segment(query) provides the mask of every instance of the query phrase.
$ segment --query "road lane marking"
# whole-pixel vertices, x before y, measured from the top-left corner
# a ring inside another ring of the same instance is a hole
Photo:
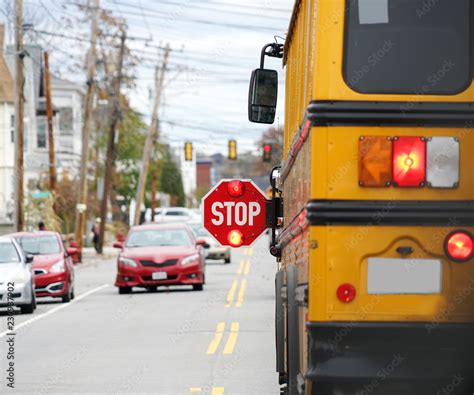
[[[239,268],[237,272],[238,275],[242,274],[244,269],[244,260],[241,260],[240,263]]]
[[[224,395],[225,389],[224,387],[213,387],[212,390],[211,395]],[[200,387],[191,387],[190,390],[191,393],[202,393],[202,388]]]
[[[224,355],[228,355],[233,353],[237,340],[239,332],[240,327],[238,322],[233,322],[231,325],[231,331],[229,335],[228,339],[223,352]]]
[[[18,330],[44,318],[73,305],[83,299],[109,286],[109,284],[104,284],[104,285],[97,287],[78,296],[70,302],[66,304],[62,304],[42,314],[38,315],[15,326],[15,332],[19,331]],[[5,337],[9,332],[8,330],[0,333],[0,338]]]
[[[224,306],[227,308],[231,307],[232,304],[234,300],[235,295],[238,285],[238,281],[236,280],[234,280],[230,289],[227,296],[227,304]]]
[[[244,274],[247,275],[249,274],[250,270],[250,260],[247,260],[245,267]]]
[[[244,300],[245,292],[247,284],[247,280],[245,279],[243,279],[240,286],[236,307],[242,307],[243,302]]]
[[[210,343],[207,350],[207,355],[214,355],[222,340],[225,328],[225,322],[221,322],[217,324],[216,331],[215,335],[213,339]]]

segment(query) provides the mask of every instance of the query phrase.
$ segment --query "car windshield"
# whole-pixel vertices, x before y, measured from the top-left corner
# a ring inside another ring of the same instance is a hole
[[[57,237],[53,236],[25,236],[17,239],[18,242],[24,251],[27,253],[35,255],[42,255],[59,254],[61,251],[60,245]]]
[[[169,216],[187,216],[188,214],[187,212],[181,211],[169,211],[164,215]]]
[[[208,237],[210,236],[208,232],[205,228],[203,228],[201,224],[197,223],[195,224],[189,224],[189,225],[195,234],[199,237]]]
[[[7,263],[20,262],[20,258],[17,251],[15,247],[12,243],[0,242],[0,264],[3,263]]]
[[[471,64],[471,18],[472,6],[470,0],[438,0],[429,2],[425,0],[348,0],[348,14],[346,30],[344,77],[350,87],[361,93],[450,95],[460,93],[469,87],[472,79]]]
[[[191,246],[192,243],[187,231],[183,229],[156,229],[152,230],[138,230],[131,233],[127,241],[126,246],[127,248],[146,247],[181,246]]]

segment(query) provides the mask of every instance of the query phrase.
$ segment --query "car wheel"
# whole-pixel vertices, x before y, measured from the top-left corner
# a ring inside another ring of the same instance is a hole
[[[71,300],[74,300],[75,298],[75,291],[73,286],[71,293]]]
[[[231,258],[229,257],[227,258],[225,258],[225,264],[230,264],[231,262]]]
[[[204,286],[202,285],[204,284],[197,284],[193,285],[193,290],[196,291],[203,291]]]
[[[71,294],[72,296],[72,290],[70,287],[68,290],[68,293],[60,298],[62,299],[62,303],[69,303],[72,299]]]
[[[128,294],[132,293],[132,288],[130,287],[119,287],[119,294]]]
[[[20,306],[21,313],[24,314],[31,314],[33,313],[35,309],[35,305],[36,303],[34,298],[33,298],[30,304],[26,305]]]

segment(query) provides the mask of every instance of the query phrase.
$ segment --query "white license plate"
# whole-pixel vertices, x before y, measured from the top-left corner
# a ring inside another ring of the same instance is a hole
[[[376,295],[391,294],[440,294],[442,290],[442,266],[440,260],[418,259],[399,259],[377,258],[369,258],[368,263],[368,294]]]
[[[167,273],[165,272],[156,272],[152,273],[152,279],[155,280],[166,280],[167,278]]]

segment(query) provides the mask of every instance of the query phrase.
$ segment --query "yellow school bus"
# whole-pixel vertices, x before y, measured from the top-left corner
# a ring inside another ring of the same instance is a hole
[[[283,224],[270,250],[278,258],[279,270],[276,276],[276,327],[277,367],[283,394],[473,394],[474,280],[473,238],[474,230],[474,45],[474,3],[468,0],[296,0],[285,44],[268,44],[262,51],[260,68],[253,72],[249,97],[249,117],[252,122],[273,123],[277,97],[277,71],[264,69],[266,57],[282,57],[286,77],[285,142],[283,162],[275,178],[274,195],[283,199]]]

